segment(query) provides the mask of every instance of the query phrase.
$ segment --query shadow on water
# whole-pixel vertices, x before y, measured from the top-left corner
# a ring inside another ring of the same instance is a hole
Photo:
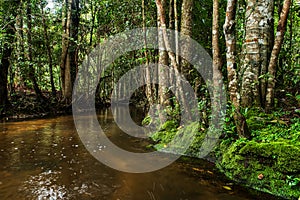
[[[0,124],[0,200],[37,199],[49,199],[53,200],[66,199],[137,200],[165,200],[169,199],[196,200],[208,200],[221,199],[232,200],[255,199],[264,199],[264,194],[255,194],[231,183],[218,173],[213,164],[202,160],[191,162],[180,160],[165,168],[151,173],[137,174],[123,173],[110,168],[102,164],[90,155],[81,142],[75,129],[72,116],[63,116],[58,118],[36,120],[20,122],[11,122]],[[116,144],[125,149],[136,152],[145,152],[148,141],[131,137],[124,133],[117,127],[109,110],[99,111],[99,121],[107,136]],[[120,115],[124,113],[120,107],[113,111]],[[131,114],[136,117],[141,117],[137,110]],[[275,199],[265,194],[265,199]]]

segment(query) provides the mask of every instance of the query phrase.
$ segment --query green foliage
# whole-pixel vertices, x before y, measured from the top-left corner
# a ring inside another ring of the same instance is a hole
[[[149,116],[147,116],[143,119],[142,124],[143,126],[147,126],[147,125],[151,124],[152,120],[151,116],[147,115]]]
[[[299,93],[298,89],[300,86],[300,28],[300,17],[299,13],[300,9],[300,5],[294,0],[290,10],[288,22],[287,29],[285,36],[284,44],[283,44],[279,59],[279,64],[277,76],[278,81],[277,82],[278,87],[286,93],[290,93],[295,98]],[[298,102],[298,106],[300,106],[299,101]]]

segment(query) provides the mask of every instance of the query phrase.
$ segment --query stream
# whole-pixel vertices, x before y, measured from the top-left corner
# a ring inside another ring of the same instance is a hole
[[[18,122],[6,122],[0,123],[0,200],[34,199],[41,200],[75,199],[120,200],[196,200],[227,200],[266,199],[271,200],[276,198],[269,195],[246,189],[231,182],[220,173],[213,164],[208,161],[182,158],[170,165],[160,170],[154,172],[141,174],[134,174],[117,171],[106,166],[94,158],[85,148],[80,140],[75,128],[72,116],[62,116],[53,118],[29,120]],[[145,139],[138,139],[130,136],[121,131],[114,122],[111,112],[107,109],[98,112],[99,121],[109,139],[120,147],[136,152],[147,152],[146,146],[150,143]],[[131,116],[139,118],[139,111],[134,111]],[[122,115],[122,106],[116,111],[118,115]]]

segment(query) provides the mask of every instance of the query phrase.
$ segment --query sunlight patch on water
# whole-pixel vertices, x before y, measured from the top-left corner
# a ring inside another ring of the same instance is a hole
[[[28,198],[33,198],[39,200],[45,200],[43,199],[52,200],[70,199],[66,196],[68,192],[64,185],[58,185],[57,180],[60,174],[60,172],[54,172],[50,170],[49,171],[41,173],[41,174],[35,176],[31,176],[28,180],[24,182],[24,184],[20,189],[20,191],[24,192]]]

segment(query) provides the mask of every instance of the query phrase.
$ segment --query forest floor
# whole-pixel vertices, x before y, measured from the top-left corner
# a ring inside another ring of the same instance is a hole
[[[41,99],[37,99],[35,94],[31,92],[15,92],[10,98],[9,103],[6,107],[1,109],[0,116],[0,120],[5,121],[16,121],[28,119],[42,118],[44,117],[61,115],[66,114],[71,114],[71,106],[59,101],[59,98],[50,97],[50,93],[43,93],[45,98]]]
[[[28,119],[35,119],[47,117],[52,117],[62,115],[72,114],[72,104],[71,100],[67,102],[61,98],[61,94],[58,93],[53,97],[50,92],[43,92],[43,98],[38,99],[35,94],[33,90],[17,90],[9,97],[9,104],[3,108],[0,107],[0,121],[18,121]],[[110,106],[107,102],[105,103],[97,103],[95,108],[101,108]]]

